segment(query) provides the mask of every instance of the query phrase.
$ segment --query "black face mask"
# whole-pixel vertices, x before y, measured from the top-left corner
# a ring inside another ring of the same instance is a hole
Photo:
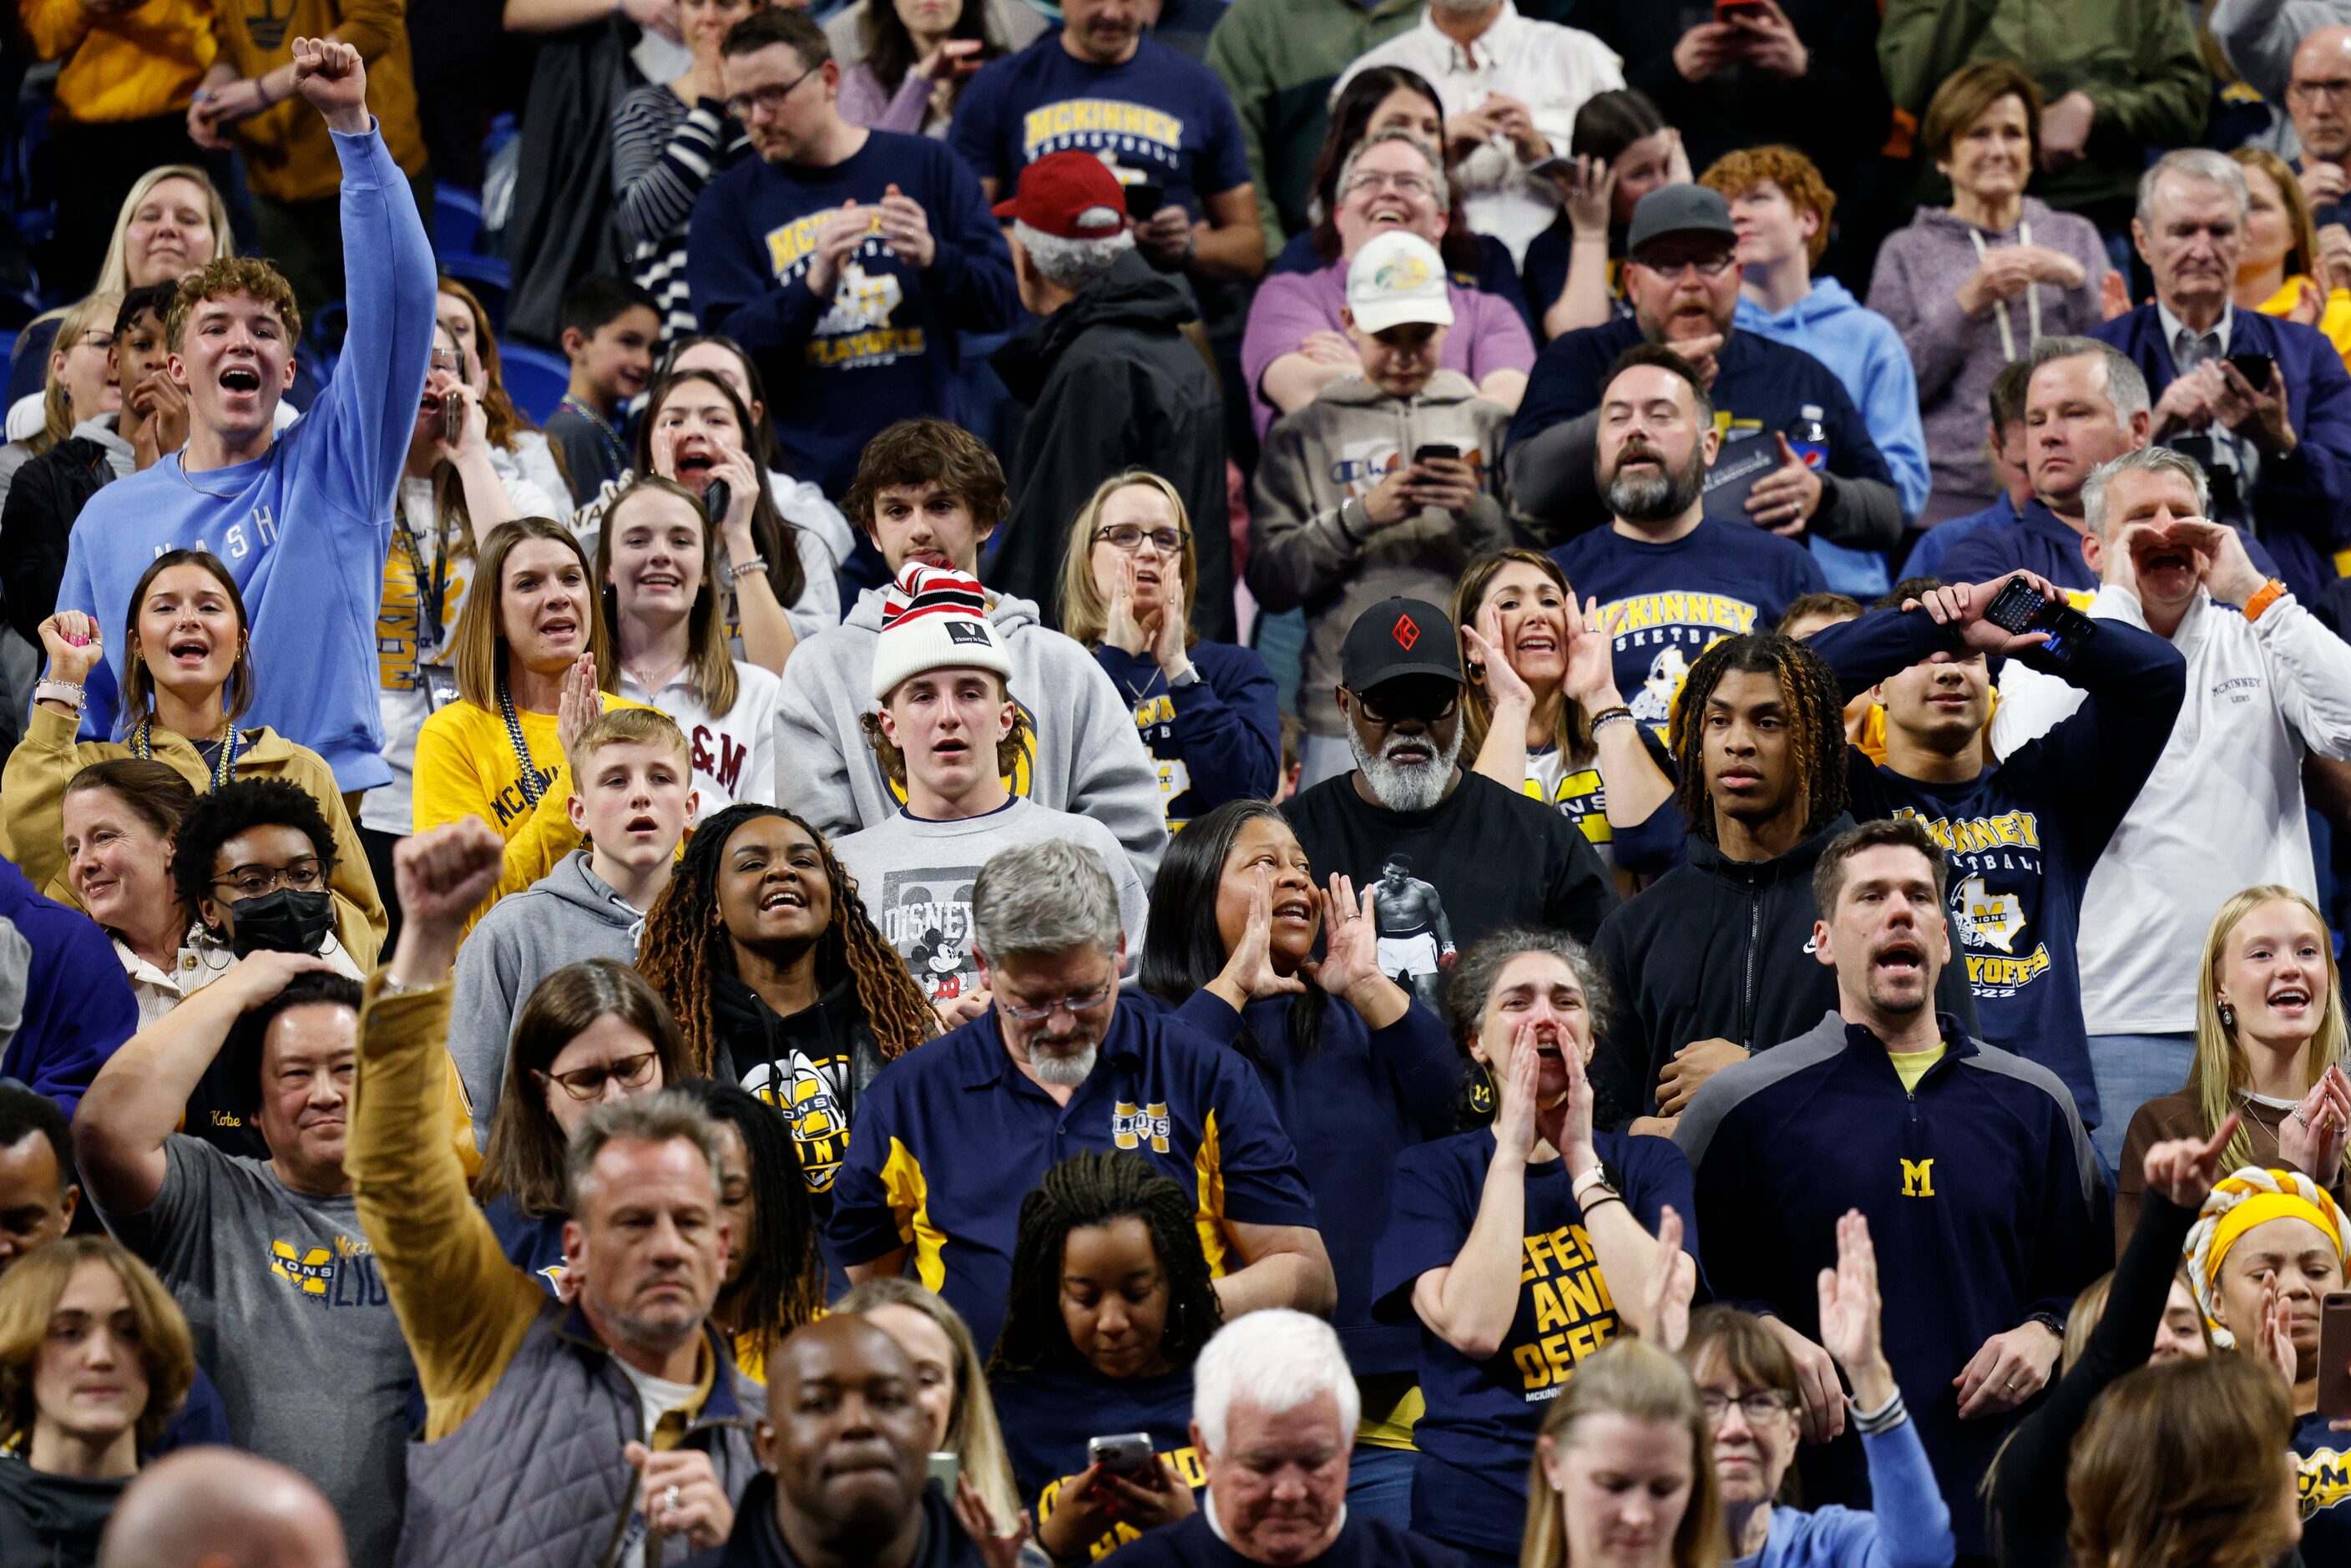
[[[317,955],[335,924],[331,894],[326,892],[299,892],[287,886],[267,894],[234,904],[234,928],[230,940],[233,952],[240,958],[258,950]]]

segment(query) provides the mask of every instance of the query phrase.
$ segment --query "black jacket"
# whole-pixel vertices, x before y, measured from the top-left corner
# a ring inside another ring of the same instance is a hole
[[[801,1568],[785,1542],[776,1519],[776,1481],[772,1473],[754,1476],[737,1507],[735,1525],[720,1561],[722,1568]],[[985,1568],[987,1561],[978,1546],[954,1514],[937,1485],[926,1484],[920,1500],[925,1528],[908,1568]]]
[[[991,362],[1028,413],[1008,476],[1013,502],[985,577],[990,588],[1036,601],[1048,625],[1061,625],[1058,588],[1073,518],[1102,481],[1128,467],[1143,466],[1168,479],[1185,501],[1199,574],[1190,623],[1206,639],[1237,642],[1231,599],[1232,574],[1220,391],[1203,352],[1181,330],[1199,316],[1194,298],[1179,278],[1155,271],[1141,255],[1128,251],[1061,309],[1026,328],[997,352]]]
[[[72,527],[87,500],[116,477],[105,446],[86,437],[69,437],[26,463],[16,474],[0,514],[0,590],[5,590],[7,622],[37,650],[40,646],[38,625],[55,612]]]
[[[92,1568],[105,1526],[129,1481],[85,1480],[38,1472],[18,1456],[0,1457],[0,1563],[14,1568]]]
[[[1660,1075],[1679,1048],[1697,1040],[1721,1037],[1757,1052],[1804,1033],[1838,1005],[1835,972],[1815,957],[1813,933],[1816,914],[1811,879],[1820,854],[1835,835],[1855,824],[1842,814],[1783,855],[1761,863],[1731,861],[1698,832],[1687,836],[1687,860],[1608,916],[1593,944],[1615,988],[1614,1008],[1593,1065],[1598,1124],[1617,1127],[1635,1116],[1657,1114],[1656,1092]],[[1975,1013],[1964,964],[1947,965],[1938,987],[1938,1008],[1959,1015],[1974,1033]]]

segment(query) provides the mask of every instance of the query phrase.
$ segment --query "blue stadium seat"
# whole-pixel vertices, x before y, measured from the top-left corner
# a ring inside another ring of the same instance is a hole
[[[500,259],[470,255],[444,255],[440,260],[440,269],[445,275],[464,283],[480,300],[492,323],[494,330],[503,331],[510,277],[508,263]]]
[[[446,183],[435,183],[432,230],[432,239],[436,255],[446,257],[472,255],[481,230],[483,213],[477,194]]]
[[[504,384],[513,402],[529,415],[534,422],[543,424],[557,408],[569,388],[569,365],[563,356],[517,342],[502,342],[499,347]]]

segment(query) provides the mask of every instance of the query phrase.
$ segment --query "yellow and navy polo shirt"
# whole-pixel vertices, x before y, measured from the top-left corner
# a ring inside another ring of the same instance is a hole
[[[961,1312],[983,1351],[993,1344],[1003,1319],[1021,1202],[1053,1165],[1085,1150],[1137,1152],[1195,1198],[1196,1220],[1212,1274],[1221,1276],[1238,1266],[1226,1223],[1313,1227],[1315,1211],[1291,1143],[1251,1068],[1230,1046],[1167,1016],[1152,1016],[1122,1001],[1115,1008],[1094,1069],[1063,1108],[1011,1061],[993,1011],[889,1063],[859,1100],[825,1237],[834,1263],[846,1268],[910,1247],[916,1277]]]

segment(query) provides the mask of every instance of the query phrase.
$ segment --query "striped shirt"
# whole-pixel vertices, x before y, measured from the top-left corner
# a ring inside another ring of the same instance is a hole
[[[687,223],[695,202],[706,184],[748,150],[747,137],[729,121],[719,100],[705,98],[689,109],[667,86],[654,85],[636,89],[623,99],[613,119],[613,225],[633,280],[653,296],[663,319],[663,340],[697,330],[685,276]]]

